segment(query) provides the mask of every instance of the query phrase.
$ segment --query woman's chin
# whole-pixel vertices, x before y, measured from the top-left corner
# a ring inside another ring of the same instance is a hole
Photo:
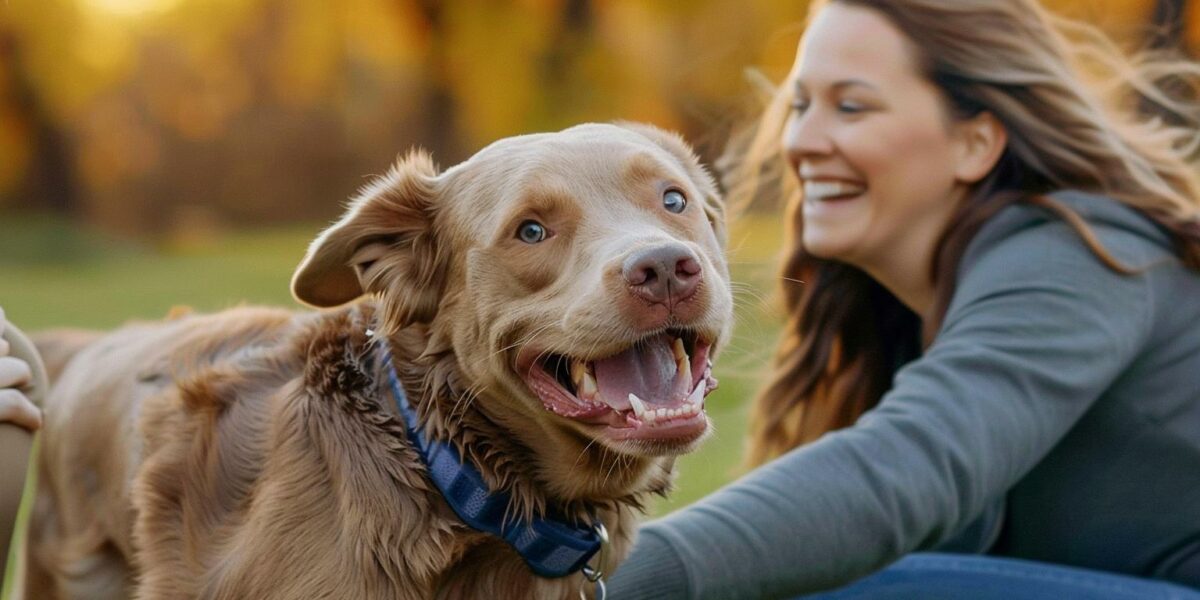
[[[825,231],[812,227],[806,227],[802,240],[805,251],[810,255],[821,259],[846,261],[852,256],[855,245],[849,236],[837,232]]]

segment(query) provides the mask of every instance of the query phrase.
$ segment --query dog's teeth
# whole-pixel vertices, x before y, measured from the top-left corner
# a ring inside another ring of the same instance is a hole
[[[582,377],[582,381],[577,385],[577,389],[580,399],[591,399],[597,394],[598,390],[597,384],[592,374],[584,370]]]
[[[677,371],[682,374],[682,380],[691,385],[692,375],[690,362],[685,355],[682,359],[677,359]]]
[[[674,338],[672,344],[672,348],[676,361],[687,361],[687,355],[681,338]]]
[[[698,383],[695,388],[689,396],[687,402],[696,407],[697,409],[702,408],[705,395],[706,387],[707,387],[706,382],[703,381]]]
[[[577,390],[581,388],[583,378],[586,373],[586,366],[582,361],[571,359],[570,366],[570,376]]]
[[[642,400],[634,394],[630,392],[628,399],[636,417],[642,419],[644,414],[646,413],[646,409]]]

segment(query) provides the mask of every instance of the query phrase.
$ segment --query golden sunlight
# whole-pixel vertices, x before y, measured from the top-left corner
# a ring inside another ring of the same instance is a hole
[[[179,4],[180,0],[81,0],[81,4],[86,8],[101,12],[105,12],[115,16],[134,17],[165,12]]]

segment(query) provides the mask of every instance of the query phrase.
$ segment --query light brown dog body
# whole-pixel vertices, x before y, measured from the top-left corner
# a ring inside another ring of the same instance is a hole
[[[585,523],[599,518],[613,539],[610,569],[630,548],[636,513],[647,493],[665,493],[671,482],[673,457],[694,447],[708,430],[701,400],[715,385],[707,369],[708,354],[729,327],[731,304],[721,245],[721,210],[713,184],[680,140],[648,127],[595,125],[501,141],[441,175],[420,155],[411,156],[359,196],[344,219],[316,240],[292,284],[297,297],[317,306],[336,306],[370,293],[370,299],[319,313],[250,308],[126,327],[84,346],[64,368],[49,396],[26,584],[29,598],[569,598],[589,588],[579,574],[559,579],[536,578],[507,544],[464,526],[427,478],[390,396],[379,349],[387,348],[430,436],[450,441],[478,467],[491,487],[511,493],[517,514],[561,513]]]

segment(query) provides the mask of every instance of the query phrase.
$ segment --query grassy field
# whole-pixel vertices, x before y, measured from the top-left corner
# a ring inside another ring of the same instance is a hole
[[[287,289],[291,273],[321,224],[216,234],[150,246],[101,236],[57,221],[0,215],[0,301],[10,320],[28,331],[60,326],[110,328],[130,319],[159,319],[175,306],[186,305],[205,312],[243,304],[296,306]],[[749,399],[762,377],[774,340],[776,325],[764,299],[770,296],[774,254],[779,242],[779,228],[770,218],[745,219],[731,236],[730,262],[736,287],[737,319],[733,338],[723,351],[714,370],[722,385],[706,403],[716,431],[701,450],[680,460],[677,487],[671,497],[652,507],[654,514],[663,514],[697,499],[738,475]]]

